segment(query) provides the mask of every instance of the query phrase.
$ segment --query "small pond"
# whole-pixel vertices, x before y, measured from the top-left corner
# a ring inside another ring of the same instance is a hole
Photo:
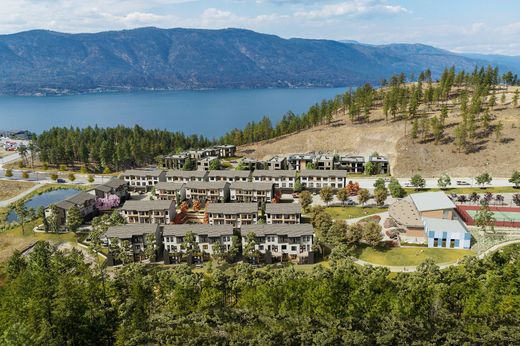
[[[75,194],[81,190],[70,188],[72,189],[60,189],[46,192],[40,195],[35,196],[26,203],[27,208],[33,208],[36,210],[41,206],[46,207],[54,203],[58,202],[71,196]],[[12,210],[7,217],[7,221],[10,222],[17,221],[18,219],[17,215]]]

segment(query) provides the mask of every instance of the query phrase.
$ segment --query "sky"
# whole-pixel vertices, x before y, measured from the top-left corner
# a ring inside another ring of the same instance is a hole
[[[493,54],[520,55],[520,1],[515,0],[296,0],[97,0],[0,0],[0,35],[35,29],[45,29],[72,33],[127,29],[148,26],[164,28],[182,27],[216,29],[233,27],[249,29],[288,38],[294,37],[342,40],[353,40],[374,44],[401,43],[423,43],[458,52],[469,52]]]

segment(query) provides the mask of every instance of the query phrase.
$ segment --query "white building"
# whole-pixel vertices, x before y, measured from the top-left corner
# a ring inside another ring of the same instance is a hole
[[[343,170],[301,170],[300,175],[301,183],[304,188],[313,189],[320,189],[324,187],[329,187],[333,189],[340,189],[345,187],[346,183],[346,172]]]
[[[160,200],[170,200],[177,204],[186,199],[186,194],[185,183],[160,182],[155,186],[155,191],[156,197]]]
[[[207,171],[194,171],[172,170],[167,171],[165,176],[166,178],[166,182],[172,183],[186,183],[192,181],[208,181],[207,177],[208,173]]]
[[[223,181],[215,182],[208,182],[192,181],[185,184],[186,193],[186,199],[191,200],[198,200],[202,202],[208,201],[213,202],[225,202],[229,201],[229,183]]]
[[[241,228],[242,238],[242,243],[246,244],[247,240],[247,236],[250,232],[255,234],[256,243],[255,247],[260,253],[264,254],[269,251],[273,257],[287,257],[292,260],[299,258],[307,258],[312,250],[314,231],[312,225],[308,224],[257,224],[253,225],[246,225]]]
[[[132,246],[132,252],[134,256],[134,261],[137,260],[142,259],[142,254],[147,246],[151,245],[146,243],[146,235],[151,234],[155,234],[155,240],[154,247],[159,248],[161,243],[160,229],[157,224],[124,224],[126,225],[114,226],[110,226],[104,236],[106,242],[110,245],[113,240],[117,240],[119,242],[126,240],[130,242]]]
[[[301,219],[302,209],[300,203],[272,203],[266,205],[265,209],[266,223],[269,224],[297,224],[301,223]]]
[[[160,182],[166,181],[165,175],[166,175],[165,171],[161,170],[128,170],[123,173],[123,178],[129,185],[130,189],[135,190],[147,191],[153,186]]]
[[[208,254],[213,255],[213,244],[218,243],[223,251],[228,251],[231,245],[231,239],[233,235],[233,227],[230,225],[219,225],[197,224],[184,224],[180,225],[165,225],[163,228],[163,241],[165,250],[169,252],[176,252],[185,253],[186,249],[183,248],[184,238],[188,232],[192,232],[199,247],[200,251]]]
[[[136,223],[169,224],[174,218],[176,214],[175,205],[174,201],[170,200],[130,200],[125,202],[125,203],[121,209],[121,213],[127,223],[130,224]]]
[[[252,174],[252,178],[253,182],[269,182],[275,184],[275,188],[288,189],[293,189],[295,184],[296,176],[296,172],[291,170],[255,170]]]
[[[207,209],[209,224],[214,225],[232,225],[234,228],[239,229],[244,225],[257,223],[258,217],[258,203],[212,203],[208,205]]]
[[[251,172],[242,170],[213,170],[215,171],[210,171],[208,175],[208,179],[210,182],[223,181],[232,183],[233,182],[249,182],[251,178]]]
[[[270,203],[275,196],[274,183],[241,182],[235,182],[230,184],[230,200],[233,202],[247,203],[251,202],[262,203]]]

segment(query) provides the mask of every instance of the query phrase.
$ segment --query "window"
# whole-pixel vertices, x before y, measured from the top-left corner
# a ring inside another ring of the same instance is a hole
[[[291,251],[294,251],[292,252],[297,251],[297,246],[293,245],[292,247],[291,245]]]
[[[281,249],[284,250],[288,249],[287,248],[287,246],[285,245],[281,245]]]
[[[448,247],[453,248],[455,247],[455,241],[456,240],[452,239],[450,241],[450,246]]]

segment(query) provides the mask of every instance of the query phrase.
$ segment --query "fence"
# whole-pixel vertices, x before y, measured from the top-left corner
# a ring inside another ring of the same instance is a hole
[[[456,205],[457,211],[460,216],[467,225],[473,226],[475,225],[475,221],[471,215],[466,211],[471,210],[478,211],[481,207],[477,206]],[[494,222],[494,226],[499,227],[505,227],[520,228],[520,221],[514,221],[511,219],[510,221],[506,220],[498,220]],[[489,209],[492,212],[507,212],[520,213],[520,208],[516,207],[504,207],[490,206]]]

